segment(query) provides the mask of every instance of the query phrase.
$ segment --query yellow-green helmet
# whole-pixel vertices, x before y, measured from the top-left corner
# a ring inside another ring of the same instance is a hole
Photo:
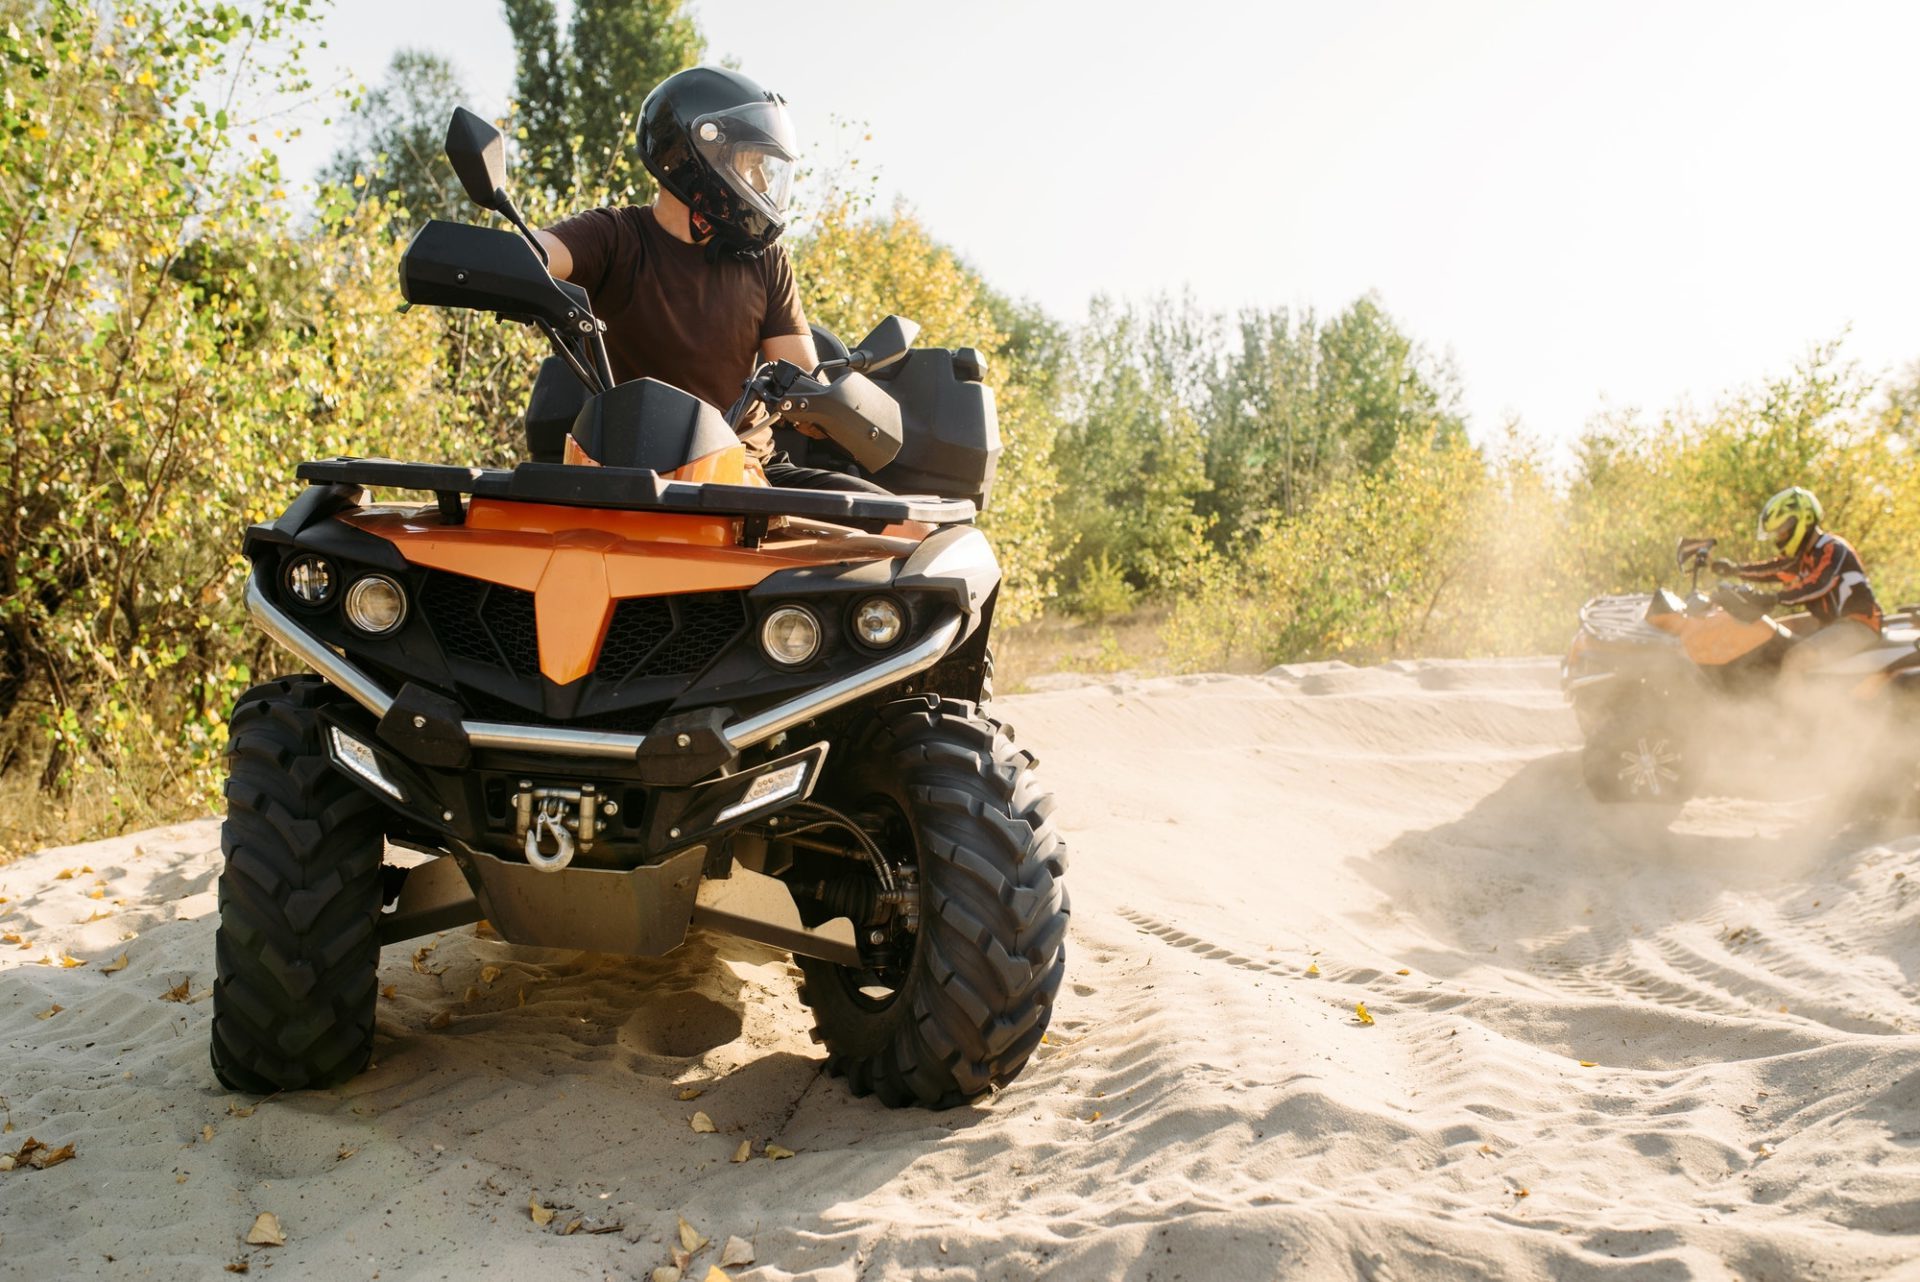
[[[1800,487],[1792,487],[1776,494],[1767,501],[1760,514],[1756,538],[1762,541],[1772,540],[1783,556],[1796,557],[1807,544],[1807,540],[1822,522],[1822,511],[1818,500],[1812,492]]]

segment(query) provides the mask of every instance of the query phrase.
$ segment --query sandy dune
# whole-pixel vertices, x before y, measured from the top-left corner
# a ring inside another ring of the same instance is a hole
[[[1819,801],[1700,800],[1670,825],[1585,798],[1550,666],[1518,663],[1319,670],[1061,688],[1002,702],[1059,795],[1073,848],[1074,950],[1051,1039],[1018,1083],[988,1104],[941,1114],[887,1111],[821,1074],[785,957],[704,935],[656,961],[532,952],[456,930],[418,959],[389,950],[376,1069],[341,1091],[252,1101],[218,1089],[206,1064],[217,832],[211,821],[42,854],[0,869],[0,928],[28,941],[0,947],[0,1035],[10,1143],[76,1144],[73,1161],[0,1173],[0,1275],[28,1278],[210,1278],[232,1261],[303,1278],[635,1278],[666,1262],[680,1215],[711,1240],[688,1272],[701,1278],[730,1235],[752,1243],[751,1277],[1557,1277],[1920,1278],[1920,839],[1911,828],[1839,830]],[[285,1247],[242,1245],[258,1212],[279,1216]],[[544,1230],[528,1214],[534,1197],[561,1210]]]

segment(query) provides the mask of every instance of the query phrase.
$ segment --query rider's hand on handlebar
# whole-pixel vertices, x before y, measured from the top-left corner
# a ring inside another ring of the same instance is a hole
[[[1711,571],[1717,575],[1733,575],[1737,569],[1736,564],[1724,558],[1715,558],[1711,564]]]

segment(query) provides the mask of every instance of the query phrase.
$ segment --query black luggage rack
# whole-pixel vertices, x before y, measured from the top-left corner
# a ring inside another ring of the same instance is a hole
[[[977,513],[973,502],[933,497],[877,495],[819,490],[672,481],[651,470],[526,462],[508,470],[345,457],[301,463],[295,475],[314,485],[341,484],[433,492],[445,523],[461,524],[466,516],[462,496],[606,509],[743,517],[746,522],[745,544],[757,545],[769,518],[779,516],[807,517],[875,533],[899,521],[944,525],[972,523]]]

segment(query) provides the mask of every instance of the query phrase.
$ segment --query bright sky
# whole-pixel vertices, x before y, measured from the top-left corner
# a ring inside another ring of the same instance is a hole
[[[1711,403],[1722,391],[1785,369],[1812,344],[1852,327],[1847,352],[1875,372],[1920,359],[1920,166],[1914,165],[1913,51],[1920,46],[1920,4],[1479,0],[1350,2],[972,0],[964,6],[875,2],[836,10],[764,0],[704,0],[694,8],[714,59],[727,56],[788,99],[803,139],[832,147],[838,118],[871,126],[862,161],[997,286],[1075,320],[1093,295],[1188,291],[1210,311],[1257,305],[1334,310],[1372,289],[1417,339],[1455,355],[1476,436],[1516,415],[1534,432],[1564,441],[1602,407]],[[499,111],[512,85],[512,48],[496,6],[486,0],[338,0],[319,65],[374,82],[394,48],[415,44],[452,56],[484,111]],[[311,174],[331,145],[317,135],[286,157],[295,176]]]

